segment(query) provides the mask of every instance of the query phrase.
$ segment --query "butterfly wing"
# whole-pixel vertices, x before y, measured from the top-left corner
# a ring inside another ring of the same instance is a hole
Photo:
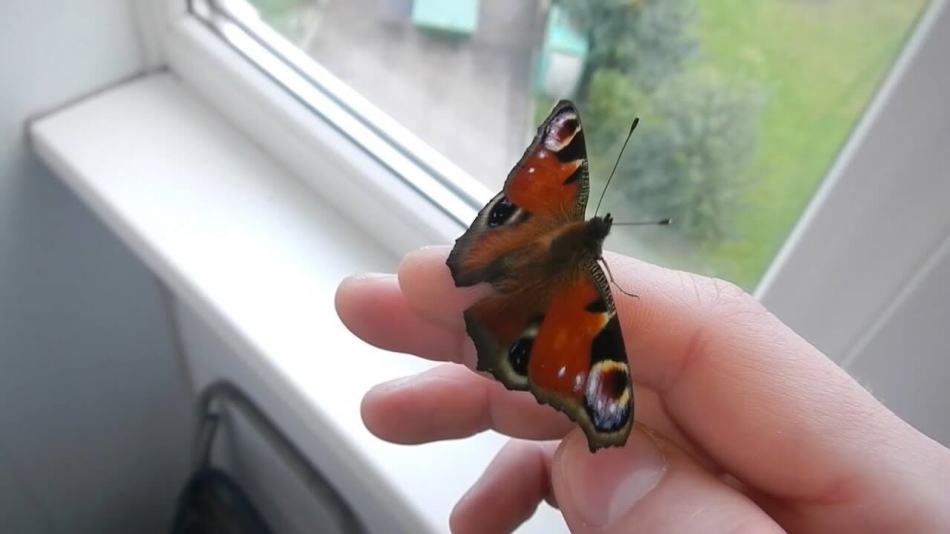
[[[544,286],[543,260],[546,253],[543,236],[571,221],[583,221],[588,194],[586,147],[579,115],[573,103],[561,100],[539,127],[536,136],[507,178],[503,190],[482,209],[470,227],[457,241],[447,261],[457,286],[468,286],[483,282],[491,282],[498,293],[477,303],[465,312],[467,330],[475,343],[479,358],[478,368],[492,373],[510,389],[528,389],[526,370],[527,354],[516,345],[524,332],[536,328],[545,312],[551,289]]]
[[[530,390],[540,402],[548,404],[565,413],[584,430],[591,450],[625,444],[633,422],[633,394],[621,327],[604,273],[593,258],[586,258],[570,276],[547,281],[548,285],[535,291],[529,289],[510,294],[496,293],[478,302],[465,312],[466,327],[476,346],[479,370],[490,372],[510,389]]]
[[[583,222],[589,190],[588,168],[583,129],[576,108],[569,101],[561,101],[539,128],[536,137],[508,176],[503,190],[481,210],[469,229],[458,240],[447,262],[458,287],[490,282],[496,291],[464,312],[466,327],[478,352],[478,369],[489,372],[510,389],[531,390],[537,399],[563,411],[585,430],[591,449],[625,444],[633,421],[633,400],[621,330],[606,280],[594,257],[586,257],[575,266],[551,265],[551,239],[568,225]]]
[[[482,209],[470,227],[457,241],[447,263],[458,286],[468,286],[483,282],[498,282],[508,273],[515,257],[523,257],[526,248],[543,234],[566,223],[584,219],[589,190],[588,168],[584,133],[576,107],[570,101],[560,101],[539,128],[534,139],[507,177],[503,190]]]
[[[554,288],[544,318],[533,337],[525,341],[531,345],[527,366],[527,379],[530,389],[537,399],[562,411],[579,424],[586,434],[591,451],[607,446],[621,446],[626,443],[633,421],[633,394],[622,332],[606,277],[594,258],[584,258],[576,273]]]

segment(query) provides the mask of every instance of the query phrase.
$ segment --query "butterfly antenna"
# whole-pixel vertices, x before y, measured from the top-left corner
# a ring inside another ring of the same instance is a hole
[[[627,135],[610,174],[604,187],[601,196],[598,201],[594,215],[596,216],[603,200],[607,189],[614,175],[626,147],[631,137],[639,122],[639,116],[633,120],[633,121]]]
[[[650,226],[654,225],[659,226],[663,226],[672,224],[672,218],[665,218],[660,220],[655,221],[635,222],[631,222],[613,223],[613,226]]]

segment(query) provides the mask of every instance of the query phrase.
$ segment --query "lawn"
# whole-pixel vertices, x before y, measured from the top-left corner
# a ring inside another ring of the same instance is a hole
[[[926,2],[917,0],[709,0],[700,3],[701,17],[698,28],[703,50],[701,61],[710,63],[725,75],[758,83],[766,95],[757,153],[747,168],[748,188],[743,194],[743,208],[737,215],[737,239],[704,251],[711,271],[751,289],[761,277],[825,175],[895,59]]]

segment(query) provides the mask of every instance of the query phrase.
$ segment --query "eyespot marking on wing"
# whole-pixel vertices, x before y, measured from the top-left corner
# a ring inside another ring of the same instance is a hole
[[[565,109],[551,119],[545,132],[543,141],[545,148],[553,152],[559,152],[569,145],[580,131],[580,125],[576,113],[570,109]]]
[[[491,206],[485,219],[485,223],[488,228],[497,228],[505,225],[516,224],[522,222],[528,218],[529,214],[512,202],[504,195],[500,195]]]
[[[540,326],[543,321],[543,316],[533,320],[517,340],[514,341],[508,349],[507,358],[507,362],[512,372],[521,377],[527,378],[529,360],[532,348]]]
[[[586,311],[590,313],[607,313],[608,309],[606,303],[603,298],[597,298],[597,299],[588,304],[585,308]]]
[[[592,366],[585,389],[585,407],[595,428],[602,432],[613,432],[623,427],[627,424],[630,414],[630,384],[627,366],[624,362],[612,360],[603,360]]]
[[[527,376],[528,363],[530,353],[533,343],[533,338],[523,337],[517,340],[509,349],[508,356],[508,362],[511,367],[512,371],[521,376]]]
[[[573,108],[568,108],[562,110],[551,119],[544,134],[543,144],[545,148],[555,153],[559,161],[566,163],[585,159],[585,143],[584,136],[578,116]],[[579,179],[579,175],[575,178],[572,174],[565,183]]]
[[[487,223],[489,227],[496,227],[501,225],[513,216],[518,208],[506,198],[508,197],[502,196],[491,209],[487,218]]]

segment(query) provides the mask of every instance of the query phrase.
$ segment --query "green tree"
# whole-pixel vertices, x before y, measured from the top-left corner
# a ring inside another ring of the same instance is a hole
[[[586,99],[581,103],[585,133],[591,158],[592,174],[600,177],[604,170],[609,171],[607,164],[612,164],[617,151],[633,119],[645,109],[644,105],[649,99],[628,76],[617,70],[609,69],[599,69],[592,75],[591,86]]]
[[[604,205],[625,219],[675,218],[673,230],[694,243],[713,244],[731,236],[734,216],[746,185],[742,182],[743,170],[755,148],[761,99],[750,86],[726,82],[714,70],[699,70],[691,59],[700,52],[693,30],[698,16],[696,0],[557,0],[575,26],[588,38],[589,52],[576,98],[583,110],[596,192],[603,183],[632,119],[638,115],[643,119],[607,195]]]
[[[685,63],[697,50],[697,41],[691,30],[698,14],[694,0],[557,0],[570,19],[588,39],[589,52],[578,90],[579,99],[584,100],[594,73],[600,69],[616,70],[628,76],[649,93],[668,77],[679,72]]]
[[[641,116],[641,126],[629,145],[604,204],[616,213],[644,219],[670,217],[674,219],[673,230],[691,240],[713,243],[729,237],[735,211],[742,208],[739,201],[744,187],[742,170],[754,153],[762,100],[755,89],[747,85],[726,82],[712,69],[684,71],[663,83],[647,98],[629,78],[614,71],[598,71],[593,77],[586,110],[585,127],[598,150],[591,150],[599,159],[594,175],[602,180],[609,169],[605,163],[614,161],[607,153],[616,150],[629,125],[629,117]],[[590,128],[587,122],[602,123],[603,127]]]

